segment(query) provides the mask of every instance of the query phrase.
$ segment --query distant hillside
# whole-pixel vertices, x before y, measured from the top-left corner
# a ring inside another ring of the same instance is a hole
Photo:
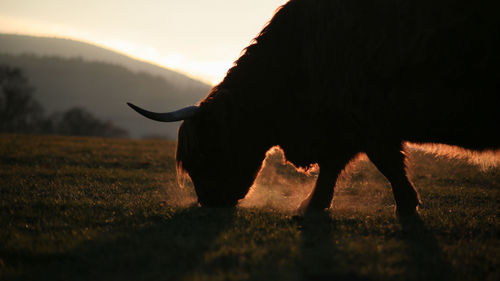
[[[182,106],[193,104],[203,98],[207,93],[210,87],[202,84],[190,87],[183,87],[173,81],[168,80],[163,77],[143,72],[134,72],[122,66],[99,62],[86,61],[80,58],[42,57],[31,55],[0,55],[0,63],[21,68],[29,79],[31,85],[36,88],[34,96],[48,113],[63,111],[75,106],[82,106],[101,119],[111,121],[115,124],[129,131],[132,137],[141,137],[147,135],[160,135],[175,138],[179,123],[160,123],[146,119],[131,110],[125,103],[130,101],[150,109],[160,111],[173,110]]]
[[[57,56],[67,58],[81,57],[85,60],[98,61],[121,65],[133,71],[140,72],[147,72],[156,75],[160,75],[168,80],[175,81],[174,83],[182,87],[196,87],[194,85],[206,87],[207,85],[201,82],[174,71],[145,62],[137,60],[111,50],[94,45],[74,40],[58,38],[30,36],[10,34],[0,34],[0,54],[10,54],[14,55],[27,54],[31,54],[43,56]]]
[[[208,85],[171,70],[133,59],[121,54],[89,44],[72,40],[53,38],[0,34],[0,63],[22,68],[32,84],[37,90],[34,95],[48,112],[61,111],[73,106],[83,106],[101,119],[110,120],[119,126],[128,130],[134,138],[146,135],[167,135],[174,138],[179,123],[171,124],[159,123],[145,119],[130,110],[124,103],[130,101],[153,110],[172,110],[182,106],[193,104],[205,97],[210,88]]]

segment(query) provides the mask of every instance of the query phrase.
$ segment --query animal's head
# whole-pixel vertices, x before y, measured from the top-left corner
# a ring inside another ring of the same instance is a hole
[[[253,142],[244,124],[237,124],[237,118],[232,116],[234,111],[227,108],[227,104],[219,101],[215,102],[206,102],[198,106],[188,107],[174,112],[164,113],[153,113],[129,104],[134,110],[150,119],[167,122],[185,120],[179,129],[176,159],[179,173],[188,174],[194,185],[199,203],[203,206],[235,206],[240,199],[244,198],[258,173],[265,155],[266,149],[257,143]]]

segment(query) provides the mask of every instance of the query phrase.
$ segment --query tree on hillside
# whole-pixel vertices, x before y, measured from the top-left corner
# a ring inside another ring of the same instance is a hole
[[[117,137],[128,137],[128,133],[127,131],[117,127],[108,121],[102,121],[93,116],[90,112],[83,108],[79,107],[74,107],[62,113],[53,114],[49,119],[53,129],[53,133],[63,135],[90,136]]]
[[[28,81],[20,69],[4,65],[0,65],[0,132],[23,133],[39,132],[43,117],[43,110],[40,105],[32,96],[35,89],[29,85]]]
[[[94,116],[87,110],[83,108],[75,107],[61,113],[56,113],[46,117],[40,104],[31,96],[36,89],[29,84],[28,80],[19,68],[4,65],[0,65],[0,132],[15,133],[33,133],[52,134],[69,135],[92,136],[115,137],[128,137],[128,131],[117,127],[109,121],[102,121]]]

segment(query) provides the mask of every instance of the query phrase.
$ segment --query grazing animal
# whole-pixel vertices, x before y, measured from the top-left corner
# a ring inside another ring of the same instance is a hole
[[[178,168],[190,175],[201,206],[233,206],[247,194],[259,171],[268,149],[277,145],[283,149],[287,160],[301,168],[316,163],[320,169],[315,188],[299,207],[305,211],[328,208],[331,202],[337,177],[347,163],[358,153],[364,152],[391,184],[399,215],[414,215],[421,200],[406,174],[402,143],[406,141],[421,143],[431,142],[455,145],[474,150],[500,149],[500,1],[422,0],[372,0],[368,1],[332,0],[292,0],[278,9],[271,20],[235,63],[221,83],[215,86],[199,105],[168,113],[153,113],[128,104],[144,116],[159,121],[183,121],[178,133],[177,158]]]

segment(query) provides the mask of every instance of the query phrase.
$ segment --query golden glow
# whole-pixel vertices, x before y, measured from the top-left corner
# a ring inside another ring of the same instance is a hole
[[[121,53],[135,59],[148,62],[163,67],[171,69],[209,84],[214,85],[221,81],[232,64],[232,61],[197,61],[191,60],[182,54],[170,54],[164,55],[155,48],[150,46],[138,44],[131,41],[121,40],[108,40],[100,38],[90,33],[82,32],[74,30],[66,26],[43,23],[6,17],[0,18],[0,33],[22,34],[25,35],[55,37],[76,40],[95,45]]]
[[[22,19],[13,17],[5,16],[0,16],[0,33],[6,33],[19,34],[35,36],[40,36],[57,37],[66,38],[70,35],[75,38],[81,37],[85,37],[85,34],[66,26],[58,24],[42,22],[34,20],[26,19]]]
[[[121,53],[135,59],[148,62],[159,66],[171,69],[209,84],[214,85],[221,81],[232,64],[232,61],[195,61],[188,58],[182,54],[170,54],[164,55],[155,48],[150,46],[146,46],[129,41],[121,40],[112,41],[100,38],[92,34],[73,30],[67,26],[39,23],[28,20],[23,20],[6,17],[0,18],[0,33],[6,33],[39,36],[56,37],[75,40],[95,45]]]
[[[407,143],[407,147],[411,150],[415,151],[419,151],[440,157],[450,159],[460,159],[471,164],[475,165],[479,167],[484,171],[495,168],[500,167],[500,150],[475,151],[469,150],[456,146],[435,143],[415,144],[411,143]]]
[[[208,2],[204,0],[162,1],[156,2],[152,5],[145,5],[143,1],[104,1],[91,0],[78,2],[59,0],[23,0],[19,1],[4,1],[0,10],[0,32],[41,36],[58,37],[82,41],[111,49],[135,58],[177,71],[210,84],[216,84],[221,81],[227,71],[243,50],[259,32],[280,5],[284,4],[288,0],[256,0],[251,2],[242,0],[219,0]]]

